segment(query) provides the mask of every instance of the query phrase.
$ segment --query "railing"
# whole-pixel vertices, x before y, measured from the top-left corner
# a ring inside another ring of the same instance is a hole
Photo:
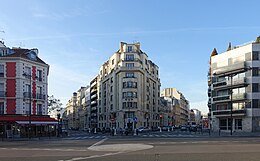
[[[227,115],[227,116],[231,115],[231,111],[229,110],[223,110],[221,111],[213,111],[213,115],[217,115],[215,116],[220,115]],[[237,110],[232,110],[232,115],[245,115],[246,113],[246,109],[241,109]]]
[[[91,101],[91,105],[96,104],[98,102],[96,101]]]
[[[233,94],[232,96],[232,100],[241,100],[246,99],[246,95],[247,97],[246,93],[240,93],[238,94]]]
[[[213,71],[213,73],[221,74],[223,73],[230,72],[242,69],[245,69],[246,67],[246,66],[245,62],[238,62],[240,63],[230,64],[227,66],[220,67],[216,67],[212,69]]]
[[[30,92],[24,92],[23,94],[24,98],[30,98],[31,97],[32,99],[32,96]]]
[[[46,97],[44,97],[46,96],[40,93],[37,93],[36,95],[36,99],[40,99],[45,100]]]
[[[224,95],[222,96],[217,96],[213,97],[213,102],[220,102],[226,100],[230,100],[230,96],[228,95]]]
[[[37,80],[41,82],[42,82],[43,79],[41,77],[37,77]]]
[[[97,94],[95,94],[91,96],[91,100],[92,99],[97,97]]]

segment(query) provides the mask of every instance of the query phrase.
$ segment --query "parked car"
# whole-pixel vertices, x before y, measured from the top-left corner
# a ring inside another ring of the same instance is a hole
[[[151,130],[149,128],[141,127],[140,127],[136,130],[139,130],[137,131],[141,133],[145,132],[149,132]]]
[[[168,129],[171,130],[171,127],[169,126],[163,126],[162,129],[162,131],[168,131]]]
[[[197,130],[197,126],[191,125],[193,126],[190,126],[189,130],[192,132],[196,132]]]
[[[160,127],[152,127],[152,129],[150,130],[155,131],[159,131],[160,129]]]
[[[183,124],[180,128],[181,131],[187,131],[188,129],[188,127],[184,125]]]

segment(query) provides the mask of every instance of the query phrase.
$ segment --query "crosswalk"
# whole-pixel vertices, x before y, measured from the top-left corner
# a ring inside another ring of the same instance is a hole
[[[151,137],[164,138],[179,137],[202,137],[198,135],[184,134],[143,134],[145,135],[140,135],[140,137]]]
[[[103,139],[107,137],[105,136],[97,135],[99,136],[82,136],[74,137],[76,136],[72,137],[63,138],[63,140],[79,140],[94,139]]]

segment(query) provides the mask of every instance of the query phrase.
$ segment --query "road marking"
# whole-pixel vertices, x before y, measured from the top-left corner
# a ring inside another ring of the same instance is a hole
[[[93,147],[101,144],[109,138],[105,138],[91,145],[89,148],[92,148]]]
[[[100,155],[96,155],[85,157],[80,157],[74,158],[67,160],[57,160],[60,161],[74,161],[83,160],[87,159],[98,158],[102,157],[115,155],[123,153],[124,152],[118,152],[114,153],[108,153]]]

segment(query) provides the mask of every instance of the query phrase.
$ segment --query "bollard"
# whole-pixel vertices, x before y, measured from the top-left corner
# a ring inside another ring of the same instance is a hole
[[[170,128],[168,126],[168,132],[170,132]]]
[[[137,129],[134,129],[134,136],[138,135],[137,134],[137,131],[136,133]]]
[[[162,132],[161,126],[160,128],[159,126],[160,132]]]
[[[96,134],[97,130],[96,132],[96,128],[94,128],[94,134]]]
[[[114,137],[116,134],[116,127],[114,130]]]

